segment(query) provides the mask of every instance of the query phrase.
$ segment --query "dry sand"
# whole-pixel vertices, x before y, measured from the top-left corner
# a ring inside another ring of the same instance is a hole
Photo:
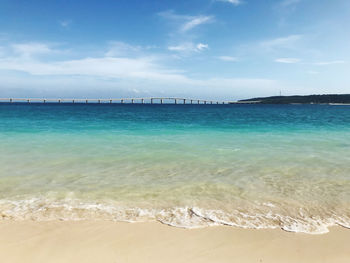
[[[45,222],[23,221],[0,221],[0,263],[6,263],[19,262],[24,263],[41,262],[45,263],[56,262],[96,262],[100,263],[109,262],[113,263],[134,262],[211,262],[240,262],[276,262],[280,263],[287,262],[345,262],[350,263],[350,230],[339,228],[332,228],[329,234],[317,235],[290,233],[279,230],[249,230],[223,226],[189,230],[171,227],[157,223],[120,223],[100,221],[89,221],[67,222],[59,221]]]

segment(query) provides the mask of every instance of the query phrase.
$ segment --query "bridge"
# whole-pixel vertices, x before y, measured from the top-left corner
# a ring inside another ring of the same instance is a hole
[[[63,98],[0,98],[0,102],[7,103],[67,103],[117,103],[121,104],[125,103],[130,104],[228,104],[233,102],[225,101],[212,100],[194,99],[187,98],[167,97],[151,97],[147,98],[125,98],[103,99],[79,99],[69,98],[71,99]]]

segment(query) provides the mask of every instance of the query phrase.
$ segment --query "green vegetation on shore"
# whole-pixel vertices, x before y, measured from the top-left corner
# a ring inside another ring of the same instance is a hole
[[[311,103],[320,104],[338,103],[343,104],[350,104],[350,94],[327,94],[323,95],[309,95],[301,96],[303,95],[285,96],[281,96],[261,97],[242,100],[239,100],[238,103],[247,103],[268,104],[295,104],[293,103],[302,104],[313,104]]]

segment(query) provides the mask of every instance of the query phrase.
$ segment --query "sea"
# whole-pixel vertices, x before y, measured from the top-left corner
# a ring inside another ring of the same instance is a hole
[[[314,105],[206,105],[137,104],[0,103],[0,220],[105,220],[135,222],[156,221],[173,227],[194,228],[225,225],[239,228],[266,229],[280,228],[286,231],[319,234],[328,232],[331,226],[350,228],[350,106]]]

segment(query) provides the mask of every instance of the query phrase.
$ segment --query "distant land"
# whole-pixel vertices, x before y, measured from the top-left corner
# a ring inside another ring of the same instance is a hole
[[[260,97],[250,99],[240,100],[237,102],[231,102],[233,103],[250,104],[254,103],[255,104],[350,104],[350,94],[325,94],[323,95],[304,95],[282,96]]]

